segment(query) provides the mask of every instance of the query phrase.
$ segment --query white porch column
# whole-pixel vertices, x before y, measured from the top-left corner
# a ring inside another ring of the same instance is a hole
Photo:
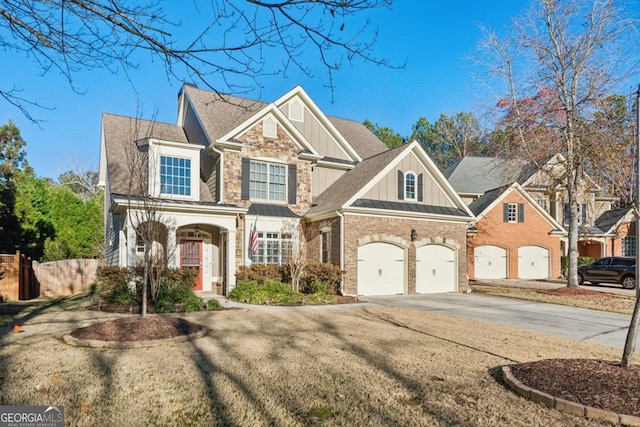
[[[178,268],[179,266],[178,262],[179,252],[179,248],[176,243],[176,236],[177,230],[174,228],[168,228],[167,239],[167,268]]]
[[[226,276],[227,282],[226,287],[228,293],[235,287],[236,281],[236,275],[235,277],[236,269],[236,230],[228,230],[227,233],[227,253],[226,266],[227,272]]]
[[[136,267],[136,256],[137,244],[136,233],[134,228],[130,222],[127,228],[127,246],[126,244],[127,252],[127,263],[126,267]]]

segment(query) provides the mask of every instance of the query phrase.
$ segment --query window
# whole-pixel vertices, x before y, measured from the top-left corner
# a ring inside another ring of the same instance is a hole
[[[414,173],[408,172],[405,176],[405,200],[416,200],[416,177]]]
[[[636,256],[636,237],[632,236],[627,236],[622,239],[622,256]]]
[[[191,159],[164,156],[160,156],[160,190],[161,194],[169,194],[187,196],[191,196]]]
[[[540,207],[541,206],[545,211],[549,212],[548,205],[548,201],[546,198],[542,198],[540,199],[536,199],[536,201]]]
[[[250,166],[250,175],[249,194],[251,199],[257,199],[277,201],[285,201],[286,189],[286,169],[285,165],[271,164],[251,161]]]
[[[277,126],[276,122],[274,118],[270,116],[267,116],[263,121],[263,136],[265,137],[272,138],[276,138],[277,136]]]
[[[291,256],[293,248],[293,237],[291,233],[263,232],[258,232],[258,250],[254,257],[254,262],[264,264],[274,264],[281,265],[287,263]]]
[[[322,231],[321,252],[321,261],[324,263],[329,263],[331,259],[331,235],[330,231]]]
[[[509,203],[508,206],[508,222],[513,223],[517,222],[517,204],[513,203]]]
[[[523,223],[525,219],[524,216],[525,215],[524,208],[524,204],[520,203],[503,203],[503,221],[506,223]]]

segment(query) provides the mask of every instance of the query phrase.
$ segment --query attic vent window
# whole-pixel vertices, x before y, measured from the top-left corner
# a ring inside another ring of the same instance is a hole
[[[263,136],[267,138],[276,138],[277,136],[277,125],[275,119],[271,116],[267,116],[263,121]]]
[[[290,102],[289,107],[289,120],[296,121],[300,122],[304,121],[304,107],[299,99],[295,99]]]

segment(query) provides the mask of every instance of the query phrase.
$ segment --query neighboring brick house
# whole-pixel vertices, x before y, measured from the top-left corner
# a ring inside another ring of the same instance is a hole
[[[236,267],[258,263],[284,264],[289,256],[304,248],[308,259],[332,263],[344,269],[343,293],[352,295],[458,291],[466,290],[466,225],[474,216],[416,142],[390,150],[359,122],[326,116],[299,86],[272,103],[225,96],[184,84],[178,98],[178,119],[176,125],[108,114],[103,115],[101,142],[100,183],[105,186],[105,247],[108,265],[131,266],[138,262],[141,248],[138,232],[146,194],[153,196],[163,232],[153,248],[165,257],[170,267],[197,268],[199,273],[197,289],[227,293],[234,287]],[[143,159],[142,166],[131,167],[131,159]],[[255,228],[256,252],[249,241]],[[144,176],[142,185],[135,181],[135,174]]]
[[[512,185],[490,190],[470,204],[470,208],[476,216],[476,221],[470,226],[468,236],[469,277],[486,279],[507,278],[542,279],[560,277],[561,239],[566,233],[560,224],[547,212],[516,182]]]
[[[566,231],[568,227],[567,192],[563,184],[566,174],[564,168],[565,159],[559,154],[550,159],[540,170],[521,160],[508,160],[493,158],[466,156],[443,173],[463,200],[470,206],[487,193],[515,182],[558,224]],[[608,255],[613,251],[622,252],[622,239],[624,238],[626,253],[631,254],[630,249],[635,239],[627,235],[634,219],[629,210],[612,210],[612,206],[616,199],[608,195],[597,186],[590,177],[586,176],[578,186],[578,198],[580,205],[578,250],[580,256],[588,256],[598,258]],[[501,241],[501,233],[484,233],[493,239],[491,245],[502,248],[508,248],[510,243]],[[567,254],[567,235],[560,237],[560,249],[559,256]],[[481,270],[480,277],[475,270],[473,277],[481,278],[486,275],[501,276],[502,266],[493,273]],[[533,230],[525,229],[522,238],[530,239],[532,233],[541,233],[541,240],[547,233],[543,230]],[[507,272],[511,278],[522,277],[511,269]],[[549,277],[557,277],[556,270],[552,268],[549,272]],[[482,223],[474,226],[480,231]],[[544,275],[543,268],[538,275]],[[555,265],[556,259],[550,264]],[[470,252],[469,257],[475,256]],[[484,244],[491,243],[485,240]]]

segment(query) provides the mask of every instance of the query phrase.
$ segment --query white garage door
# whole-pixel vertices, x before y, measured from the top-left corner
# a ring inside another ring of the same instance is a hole
[[[381,242],[374,242],[362,246],[358,248],[358,263],[357,286],[359,295],[386,295],[403,294],[405,291],[405,250],[392,244]]]
[[[490,245],[475,247],[474,250],[474,277],[477,279],[499,279],[507,277],[507,253],[506,249]]]
[[[456,292],[456,275],[457,269],[455,253],[453,249],[440,245],[428,245],[417,248],[416,253],[416,293],[433,293]]]
[[[518,249],[518,277],[524,279],[544,279],[549,278],[549,250],[538,246],[523,246]]]

